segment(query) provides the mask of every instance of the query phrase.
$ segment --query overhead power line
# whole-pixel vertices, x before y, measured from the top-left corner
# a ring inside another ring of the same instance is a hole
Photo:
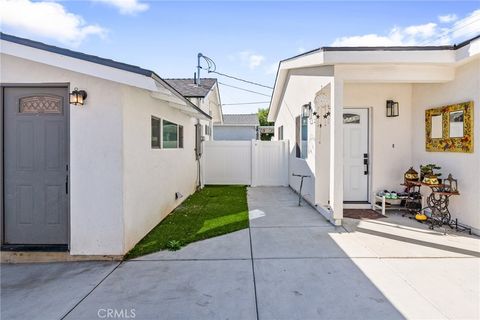
[[[250,84],[262,87],[273,90],[273,87],[272,87],[255,82],[243,79],[233,76],[215,71],[212,71],[208,70],[208,73],[213,73],[230,78],[235,80],[244,82]]]
[[[242,88],[227,84],[221,82],[217,82],[220,84],[229,87],[244,91],[260,95],[268,97],[271,97],[271,95],[266,94],[255,91]]]
[[[442,34],[435,38],[422,43],[419,45],[426,45],[443,38],[444,37],[454,32],[462,29],[470,25],[479,21],[480,21],[480,17],[479,19],[476,19],[466,24],[462,25],[461,25],[457,28],[452,28],[448,30]]]
[[[216,71],[216,65],[214,61],[210,58],[200,53],[198,55],[198,60],[197,69],[200,77],[200,69],[206,70],[209,73],[213,73],[233,79],[239,81],[258,86],[273,90],[273,87],[262,84],[252,81],[244,79],[234,76],[223,73]],[[205,68],[201,66],[200,61],[201,57],[207,63],[207,67]]]
[[[261,104],[267,104],[271,102],[269,101],[264,101],[260,102],[250,102],[234,103],[224,103],[221,105],[244,105]]]

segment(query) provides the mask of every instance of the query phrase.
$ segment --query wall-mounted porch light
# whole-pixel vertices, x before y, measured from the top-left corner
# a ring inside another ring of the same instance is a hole
[[[74,89],[70,94],[70,104],[78,105],[82,106],[87,97],[87,94],[85,90],[78,90],[78,88],[74,88]]]
[[[312,114],[312,111],[311,102],[308,103],[303,105],[302,108],[302,117],[307,118],[311,118]]]
[[[386,116],[389,117],[395,117],[399,116],[399,103],[392,100],[387,100],[386,103]]]

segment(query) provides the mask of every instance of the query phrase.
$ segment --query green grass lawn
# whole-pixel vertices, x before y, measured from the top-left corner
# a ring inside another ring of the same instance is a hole
[[[246,186],[207,186],[189,197],[141,240],[132,250],[128,252],[125,258],[129,259],[162,250],[169,249],[177,249],[182,246],[192,242],[217,236],[249,227],[247,199],[246,190]]]

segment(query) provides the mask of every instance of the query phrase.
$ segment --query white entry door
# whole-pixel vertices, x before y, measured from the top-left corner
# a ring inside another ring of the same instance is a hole
[[[369,128],[369,120],[368,109],[344,109],[343,116],[344,144],[344,201],[356,201],[361,202],[369,200],[368,192],[369,172],[369,144],[368,140]]]

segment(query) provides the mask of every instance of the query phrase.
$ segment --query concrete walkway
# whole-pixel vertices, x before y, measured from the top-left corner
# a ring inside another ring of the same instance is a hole
[[[298,208],[296,195],[288,188],[249,188],[250,229],[194,243],[176,252],[159,252],[123,263],[99,262],[5,265],[1,266],[1,319],[108,319],[108,312],[117,318],[154,319],[442,319],[480,319],[480,238],[454,233],[444,235],[440,232],[428,230],[424,225],[398,216],[375,220],[346,220],[344,227],[334,228],[312,208],[306,205]]]

